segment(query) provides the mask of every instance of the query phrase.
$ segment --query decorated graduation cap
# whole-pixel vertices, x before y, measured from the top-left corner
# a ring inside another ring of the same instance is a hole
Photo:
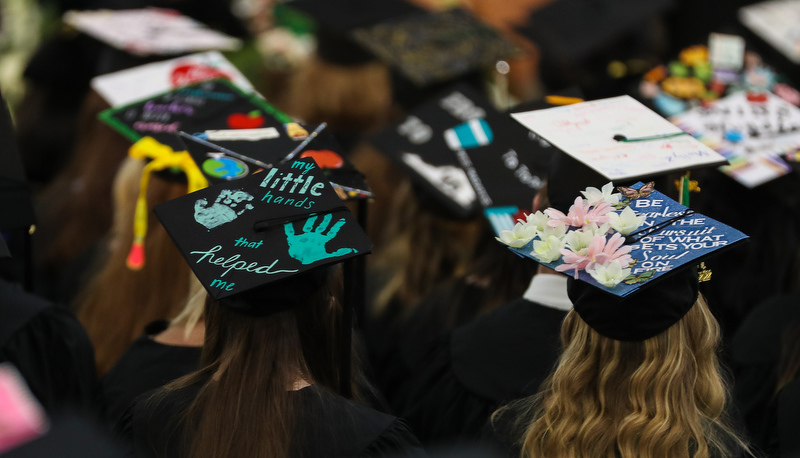
[[[326,175],[342,200],[366,199],[373,197],[364,177],[344,155],[341,147],[333,136],[326,129],[324,124],[312,130],[308,128],[311,133],[305,141],[298,142],[289,136],[280,126],[249,129],[208,130],[191,134],[179,132],[180,139],[202,172],[212,184],[236,181],[249,175],[280,164],[308,157],[313,159]]]
[[[398,122],[371,138],[373,144],[410,174],[412,181],[452,215],[459,217],[468,217],[474,215],[479,207],[478,197],[466,173],[459,163],[457,155],[465,150],[491,148],[494,141],[504,141],[506,127],[496,119],[501,116],[484,97],[466,85],[459,84],[450,87],[436,95]],[[495,133],[494,128],[503,130]]]
[[[404,77],[420,87],[453,80],[468,73],[494,64],[499,60],[512,57],[520,51],[499,32],[460,8],[443,12],[422,12],[354,30],[352,34],[355,41],[398,70]]]
[[[313,283],[318,282],[324,267],[370,252],[371,243],[356,221],[344,206],[321,170],[310,157],[283,164],[234,182],[220,184],[156,206],[155,213],[210,296],[225,305],[247,314],[264,315],[287,309],[314,290],[303,280],[298,285],[298,277]]]
[[[178,131],[197,132],[208,130],[252,129],[273,127],[282,130],[295,141],[299,143],[307,138],[309,133],[291,118],[256,95],[245,92],[227,80],[219,79],[177,88],[158,95],[123,106],[105,110],[100,115],[100,119],[131,140],[136,141],[145,136],[150,136],[162,143],[178,150],[184,146],[175,136]]]
[[[623,180],[627,181],[674,172],[719,165],[727,163],[725,158],[628,95],[557,107],[511,114],[513,118],[557,148],[592,168],[612,181]]]
[[[502,231],[512,229],[517,219],[530,211],[530,205],[534,196],[545,184],[550,166],[551,159],[556,149],[536,135],[514,121],[508,114],[489,111],[483,121],[493,131],[494,141],[485,146],[468,144],[456,150],[457,156],[478,195],[478,199],[496,235]],[[559,96],[548,96],[547,99],[518,105],[514,110],[526,111],[551,107],[556,103],[561,104],[580,102],[580,90],[572,89]],[[463,125],[450,130],[460,132],[464,129]]]
[[[367,0],[295,0],[285,4],[306,14],[312,18],[316,24],[317,52],[320,58],[328,62],[340,65],[354,65],[363,64],[375,60],[375,56],[370,52],[352,40],[349,35],[352,30],[362,27],[366,27],[389,20],[405,17],[410,14],[423,11],[404,0],[385,0],[378,2]]]
[[[691,210],[656,190],[653,183],[639,182],[629,187],[615,187],[610,183],[599,188],[590,186],[577,195],[567,211],[552,208],[530,215],[511,230],[503,233],[499,239],[519,255],[531,258],[552,269],[570,275],[569,292],[575,309],[590,326],[603,335],[618,340],[645,340],[667,329],[684,315],[696,301],[698,288],[696,264],[709,255],[742,242],[747,236],[733,228]]]

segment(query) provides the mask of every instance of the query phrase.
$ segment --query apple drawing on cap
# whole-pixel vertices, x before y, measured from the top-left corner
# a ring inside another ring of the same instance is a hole
[[[236,129],[252,129],[262,127],[266,121],[257,109],[247,114],[243,113],[234,113],[228,116],[227,121],[228,128]]]
[[[307,150],[300,155],[301,158],[311,157],[321,169],[337,169],[343,166],[344,162],[340,155],[330,150]]]

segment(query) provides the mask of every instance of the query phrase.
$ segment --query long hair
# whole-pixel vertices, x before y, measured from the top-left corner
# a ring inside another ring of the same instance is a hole
[[[330,276],[326,284],[301,304],[289,310],[263,317],[248,316],[219,305],[208,299],[206,303],[206,333],[202,356],[201,369],[171,383],[159,392],[153,402],[162,402],[171,392],[198,384],[202,385],[197,396],[185,412],[182,425],[186,434],[186,458],[284,457],[289,455],[297,416],[292,400],[292,389],[299,380],[339,393],[339,349],[341,307],[339,302],[342,286],[342,277],[338,268]],[[361,375],[354,370],[354,379]],[[354,384],[355,396],[358,400],[358,393]]]
[[[143,166],[142,161],[128,158],[124,161],[118,173],[114,186],[115,211],[113,225],[106,247],[96,261],[96,273],[77,297],[77,316],[86,329],[95,347],[97,366],[99,374],[107,372],[125,350],[138,336],[150,321],[172,318],[180,311],[190,291],[189,282],[191,273],[187,264],[163,227],[152,212],[153,205],[182,196],[186,193],[186,185],[153,177],[148,190],[148,202],[150,209],[148,220],[148,231],[145,243],[147,258],[145,266],[139,271],[131,271],[125,263],[133,238],[133,219],[139,179]]]
[[[353,132],[358,133],[377,129],[386,124],[392,116],[392,92],[389,69],[385,64],[373,62],[355,66],[345,66],[328,63],[317,57],[312,57],[288,82],[288,87],[284,93],[285,101],[277,100],[287,113],[313,124],[325,122],[335,131]]]
[[[572,310],[565,319],[561,332],[563,351],[556,369],[543,383],[539,394],[524,401],[529,411],[517,421],[526,428],[522,436],[522,456],[527,457],[597,457],[646,458],[731,456],[731,445],[748,449],[728,425],[724,414],[728,392],[717,357],[720,329],[702,297],[680,321],[659,335],[641,342],[623,342],[604,337],[591,328]]]
[[[410,181],[405,181],[396,189],[394,208],[381,239],[386,242],[382,249],[374,251],[373,265],[389,271],[389,279],[377,294],[373,307],[375,315],[381,315],[393,301],[398,302],[403,310],[410,310],[438,285],[463,274],[474,256],[474,248],[482,222],[476,218],[469,220],[453,220],[421,207],[416,198]]]

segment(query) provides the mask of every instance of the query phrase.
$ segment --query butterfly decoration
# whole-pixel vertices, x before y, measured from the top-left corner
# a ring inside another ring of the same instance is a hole
[[[633,187],[618,186],[617,190],[622,194],[623,198],[615,207],[617,209],[622,209],[629,206],[632,201],[639,198],[648,198],[655,190],[655,182],[652,181],[647,183],[638,189],[632,188]]]
[[[628,285],[633,285],[639,283],[643,283],[653,278],[654,274],[655,274],[656,270],[650,270],[637,274],[632,274],[625,278],[623,282]]]

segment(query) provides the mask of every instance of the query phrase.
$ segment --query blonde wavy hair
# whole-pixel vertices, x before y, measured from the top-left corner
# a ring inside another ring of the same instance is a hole
[[[720,328],[701,296],[683,319],[659,335],[641,342],[623,342],[604,337],[588,326],[575,311],[570,311],[562,325],[561,336],[563,353],[555,370],[543,384],[539,394],[522,402],[528,414],[517,418],[517,426],[526,432],[521,435],[522,457],[597,457],[646,458],[686,457],[699,458],[732,456],[731,447],[739,447],[748,452],[748,448],[728,424],[725,414],[728,391],[717,356]]]

